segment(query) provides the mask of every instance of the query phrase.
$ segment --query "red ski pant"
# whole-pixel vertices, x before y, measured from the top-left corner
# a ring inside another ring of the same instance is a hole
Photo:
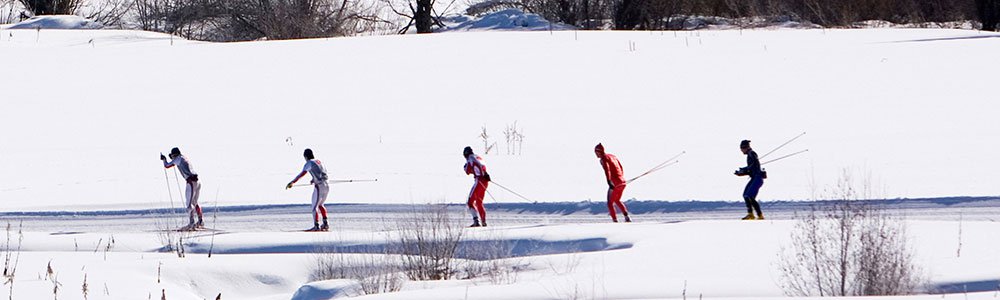
[[[489,182],[485,180],[479,180],[477,179],[475,184],[472,188],[469,195],[467,205],[470,212],[473,218],[477,218],[484,223],[486,219],[486,213],[483,202]]]
[[[623,215],[627,216],[628,212],[625,206],[621,201],[622,196],[624,190],[626,186],[624,183],[613,188],[609,188],[607,196],[607,204],[610,215],[613,221],[617,221],[615,206],[616,206],[621,210]]]

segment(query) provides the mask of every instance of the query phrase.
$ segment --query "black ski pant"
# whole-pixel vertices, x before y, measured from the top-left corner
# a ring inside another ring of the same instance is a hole
[[[758,215],[762,215],[761,210],[759,203],[756,199],[758,193],[763,184],[763,178],[757,177],[750,180],[745,188],[743,196],[744,198],[748,213],[748,214],[752,214],[755,210]]]

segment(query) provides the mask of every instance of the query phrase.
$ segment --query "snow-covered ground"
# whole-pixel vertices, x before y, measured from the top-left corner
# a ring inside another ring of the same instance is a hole
[[[630,184],[625,197],[641,200],[738,200],[746,179],[731,175],[746,159],[737,150],[739,140],[750,139],[761,154],[803,131],[808,134],[772,157],[807,148],[806,154],[766,166],[770,176],[761,193],[763,201],[826,198],[844,168],[861,178],[870,172],[877,196],[886,197],[996,196],[1000,161],[992,158],[1000,128],[995,121],[999,34],[972,31],[897,29],[845,30],[764,30],[673,32],[481,32],[217,44],[186,41],[161,34],[130,31],[1,29],[0,60],[6,71],[0,83],[0,192],[4,221],[26,223],[13,291],[15,299],[49,299],[57,280],[59,299],[81,299],[86,278],[89,299],[211,299],[315,299],[354,293],[349,281],[310,282],[309,272],[319,248],[372,250],[395,232],[382,226],[397,214],[393,210],[334,215],[352,223],[328,233],[284,232],[303,226],[302,206],[267,206],[307,203],[310,190],[282,188],[302,166],[301,149],[311,147],[337,178],[378,178],[378,182],[334,185],[329,203],[462,203],[472,181],[459,169],[461,148],[470,144],[483,153],[482,127],[497,151],[484,156],[494,180],[542,204],[560,201],[603,201],[605,182],[591,149],[599,141],[621,159],[630,178],[684,150],[680,163]],[[498,240],[521,244],[512,260],[524,267],[515,280],[497,284],[484,279],[405,283],[402,292],[367,297],[402,299],[513,299],[782,297],[775,262],[794,222],[784,218],[751,222],[721,220],[717,211],[695,212],[678,217],[662,212],[633,224],[599,224],[605,217],[591,212],[567,215],[510,209],[488,228],[465,231],[471,241]],[[961,208],[925,207],[908,223],[914,251],[933,291],[970,291],[966,294],[910,296],[905,299],[996,298],[1000,266],[1000,244],[995,243],[997,226],[983,211],[996,211],[996,206],[973,207],[975,218],[964,219]],[[202,177],[204,207],[258,206],[277,210],[228,212],[209,223],[226,231],[186,235],[187,258],[163,252],[163,230],[180,221],[164,216],[103,215],[97,211],[175,209],[180,201],[175,174],[162,172],[158,154],[178,145],[191,159]],[[526,136],[516,155],[509,155],[502,130],[515,122]],[[496,202],[522,202],[514,195],[492,187]],[[64,211],[68,214],[16,215],[41,211]],[[50,264],[54,279],[45,278]]]
[[[203,201],[224,205],[306,203],[310,190],[282,188],[302,166],[301,150],[311,146],[336,178],[379,178],[379,182],[334,185],[330,202],[373,203],[461,202],[472,182],[461,170],[461,148],[469,144],[484,153],[480,134],[484,125],[499,154],[484,155],[494,180],[536,201],[602,200],[605,181],[591,149],[599,141],[622,160],[629,178],[684,150],[680,163],[635,182],[626,190],[626,198],[661,200],[738,200],[746,179],[731,175],[746,160],[736,147],[741,139],[750,139],[761,154],[803,131],[809,134],[770,157],[808,148],[808,153],[766,166],[770,173],[761,198],[794,200],[820,197],[846,167],[859,176],[869,171],[881,195],[889,198],[996,195],[1000,160],[992,159],[1000,127],[994,122],[998,37],[991,33],[951,30],[880,29],[872,30],[788,30],[668,32],[491,32],[214,44],[185,42],[165,35],[130,31],[2,30],[0,41],[7,71],[2,82],[3,108],[0,112],[0,193],[7,211],[169,207],[168,186],[177,201],[176,184],[166,183],[157,155],[177,145],[192,159],[203,180]],[[507,155],[503,129],[515,122],[525,135],[520,155]],[[493,193],[501,203],[521,200],[496,188]]]
[[[487,278],[425,282],[407,281],[400,292],[361,297],[365,299],[654,299],[700,297],[711,299],[737,297],[757,299],[783,297],[777,264],[781,247],[787,247],[793,220],[752,221],[704,220],[676,222],[644,222],[629,224],[560,224],[503,226],[466,230],[466,245],[480,241],[505,241],[514,246],[507,261],[522,270],[513,278],[494,284]],[[53,280],[62,284],[58,299],[83,299],[82,286],[86,275],[90,299],[159,299],[165,292],[168,299],[214,299],[220,292],[223,299],[320,299],[357,295],[350,280],[310,281],[310,272],[322,248],[359,256],[383,247],[394,231],[374,231],[360,229],[318,233],[286,232],[199,232],[186,236],[187,256],[179,259],[175,254],[158,252],[163,246],[158,232],[31,232],[25,233],[13,299],[42,299],[52,297]],[[994,299],[997,290],[1000,249],[995,242],[996,222],[909,221],[909,230],[918,262],[928,280],[927,296],[911,296],[904,299]],[[45,278],[50,264],[56,280]],[[943,296],[940,290],[957,294]]]

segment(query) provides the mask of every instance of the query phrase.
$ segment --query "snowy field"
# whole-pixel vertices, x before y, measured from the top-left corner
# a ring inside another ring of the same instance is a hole
[[[5,68],[0,90],[0,220],[12,223],[5,245],[17,244],[18,223],[24,228],[20,251],[3,251],[17,259],[17,277],[0,290],[14,299],[191,299],[290,299],[325,299],[358,295],[357,284],[349,280],[316,281],[309,277],[319,249],[333,249],[366,258],[398,233],[392,226],[412,204],[463,202],[472,181],[461,172],[459,151],[468,144],[485,153],[480,134],[485,126],[494,151],[484,156],[494,180],[530,198],[530,203],[493,187],[491,227],[464,231],[469,245],[500,241],[516,244],[506,261],[519,267],[516,278],[404,282],[401,292],[366,296],[360,299],[540,299],[783,298],[776,264],[794,226],[790,216],[807,208],[796,201],[830,198],[842,169],[870,179],[876,197],[895,199],[984,196],[960,201],[895,202],[893,211],[907,218],[908,236],[929,284],[922,294],[898,299],[996,299],[1000,293],[1000,243],[996,242],[1000,160],[994,159],[1000,127],[996,121],[1000,34],[971,31],[898,29],[653,32],[479,32],[216,44],[187,41],[156,33],[108,30],[14,30],[1,27],[0,62]],[[637,212],[637,224],[609,224],[600,209],[606,183],[591,149],[599,141],[620,158],[630,178],[684,150],[680,163],[636,181],[626,189],[625,199],[727,201],[720,207]],[[190,157],[201,176],[207,223],[221,231],[166,235],[181,219],[164,213],[180,205],[175,174],[163,172],[157,155],[176,145]],[[334,230],[328,233],[294,232],[308,226],[308,188],[282,189],[302,165],[302,148],[313,148],[335,178],[378,178],[378,182],[333,185],[330,201]],[[736,145],[749,138],[761,154],[802,132],[807,134],[772,157],[808,148],[808,153],[766,166],[769,176],[761,195],[769,221],[740,222],[739,197],[746,179],[731,174],[746,161]],[[526,138],[510,155],[502,130],[515,122]],[[187,257],[164,251],[165,239],[182,237]],[[456,224],[468,222],[460,210],[453,213]]]

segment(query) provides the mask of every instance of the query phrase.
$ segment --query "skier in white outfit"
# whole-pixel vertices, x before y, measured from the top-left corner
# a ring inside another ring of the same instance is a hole
[[[202,210],[198,202],[200,194],[201,185],[199,181],[198,175],[193,169],[189,160],[181,153],[179,149],[175,147],[170,152],[169,156],[171,160],[168,162],[166,157],[161,154],[160,158],[163,163],[165,168],[177,167],[186,182],[186,190],[185,194],[187,202],[187,209],[189,216],[189,223],[184,229],[190,229],[203,228],[204,226]],[[196,224],[194,217],[197,214],[198,219]]]
[[[312,196],[312,212],[314,219],[314,227],[306,231],[328,231],[329,227],[328,223],[327,212],[324,206],[326,200],[330,189],[328,182],[328,178],[327,171],[321,162],[315,158],[311,149],[305,149],[303,154],[306,161],[302,171],[290,182],[286,185],[286,189],[290,189],[296,182],[308,173],[312,178],[311,183],[314,188]],[[322,215],[322,225],[319,224],[319,216]]]

